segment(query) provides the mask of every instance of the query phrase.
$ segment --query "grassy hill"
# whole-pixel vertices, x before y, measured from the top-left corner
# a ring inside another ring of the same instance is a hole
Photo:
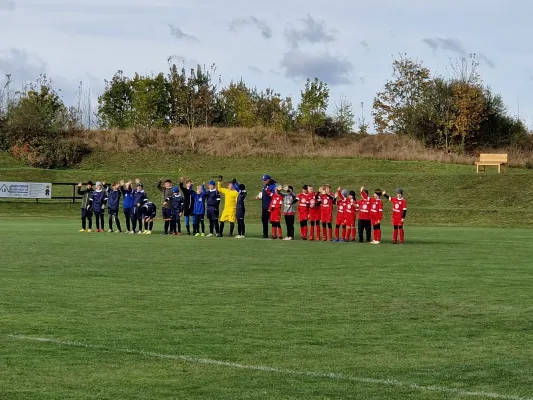
[[[0,168],[1,180],[16,181],[74,182],[90,180],[101,180],[110,181],[139,177],[144,183],[149,196],[159,202],[159,195],[155,188],[158,179],[162,177],[175,180],[182,176],[190,177],[197,183],[210,180],[220,174],[229,179],[235,177],[245,184],[252,198],[261,188],[261,175],[267,173],[283,184],[291,184],[297,188],[306,183],[317,186],[327,183],[356,190],[363,184],[371,190],[377,187],[391,192],[397,187],[403,187],[409,206],[409,224],[423,226],[476,226],[480,227],[503,226],[527,227],[533,219],[533,187],[530,183],[533,177],[533,171],[511,167],[506,173],[498,174],[493,169],[484,174],[476,174],[473,166],[425,161],[396,161],[361,158],[287,157],[258,156],[254,157],[231,157],[200,155],[175,155],[153,150],[145,150],[132,153],[106,152],[94,152],[78,168],[69,170],[42,170],[25,167],[5,153],[0,155]],[[79,205],[61,201],[48,202],[2,201],[3,215],[55,217],[59,216],[77,218]],[[259,212],[259,203],[249,199],[249,220],[257,219]],[[71,192],[68,187],[55,190],[56,194],[63,193],[67,195]]]

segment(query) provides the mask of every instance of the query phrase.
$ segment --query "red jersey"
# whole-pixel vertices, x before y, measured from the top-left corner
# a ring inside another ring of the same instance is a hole
[[[320,207],[321,215],[328,215],[333,213],[334,197],[330,194],[322,194],[319,196],[320,202]]]
[[[345,210],[344,208],[346,225],[347,225],[351,227],[355,225],[356,215],[357,210],[358,206],[354,199],[346,199],[345,204]]]
[[[383,207],[382,200],[380,199],[372,198],[370,201],[370,217],[372,221],[381,221],[383,216]]]
[[[365,197],[357,202],[358,206],[359,214],[359,220],[370,220],[370,200],[367,196],[366,200]]]
[[[269,208],[270,212],[270,221],[273,222],[280,222],[281,218],[281,212],[283,204],[283,196],[280,195],[275,193],[276,194],[272,194],[272,196]]]
[[[345,210],[348,199],[345,197],[339,192],[337,192],[337,210],[336,225],[344,225],[346,216]]]
[[[310,198],[309,194],[305,193],[301,193],[297,196],[298,202],[298,209],[299,219],[300,221],[304,221],[308,219],[309,218],[310,206]]]
[[[315,221],[315,222],[320,220],[320,205],[318,204],[317,197],[316,199],[317,193],[315,192],[311,192],[313,193],[309,193],[309,217],[310,221]]]
[[[407,209],[406,204],[406,202],[404,198],[400,199],[391,197],[390,200],[392,204],[392,217],[393,221],[401,222],[401,219],[403,219],[404,213]]]

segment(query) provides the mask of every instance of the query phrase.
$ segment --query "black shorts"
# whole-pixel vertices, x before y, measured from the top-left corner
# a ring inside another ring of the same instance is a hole
[[[88,219],[92,218],[93,214],[91,210],[88,210],[84,208],[82,208],[81,211],[81,218],[88,218]]]
[[[156,217],[156,213],[151,213],[153,214],[143,214],[143,218],[146,219],[155,219]]]
[[[171,209],[163,208],[162,211],[162,218],[165,219],[171,219],[172,217],[172,211]]]
[[[210,220],[215,220],[219,218],[219,209],[207,207],[207,218]]]
[[[108,215],[111,216],[118,216],[118,209],[108,209]]]

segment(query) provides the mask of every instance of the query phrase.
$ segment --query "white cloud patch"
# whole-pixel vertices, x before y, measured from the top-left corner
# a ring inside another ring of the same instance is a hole
[[[293,50],[285,53],[281,62],[281,66],[285,71],[286,78],[298,79],[317,78],[331,85],[346,85],[352,83],[351,75],[355,66],[349,60],[334,56],[327,52],[319,54],[312,54],[304,53],[298,50]]]

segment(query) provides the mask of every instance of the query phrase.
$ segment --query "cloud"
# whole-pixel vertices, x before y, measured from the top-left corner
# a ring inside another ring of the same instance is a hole
[[[250,17],[238,19],[234,19],[230,25],[230,31],[235,32],[238,28],[242,28],[248,26],[253,26],[257,28],[261,33],[264,38],[269,39],[272,37],[272,30],[264,20],[261,20],[251,15]]]
[[[0,11],[4,10],[11,11],[15,10],[15,2],[12,0],[0,0]]]
[[[178,39],[182,39],[190,41],[194,41],[199,42],[198,38],[195,37],[184,32],[179,28],[172,25],[169,25],[171,35]]]
[[[281,61],[281,67],[285,69],[285,76],[289,78],[300,78],[304,79],[317,77],[321,80],[326,82],[331,85],[344,85],[352,83],[350,76],[353,69],[353,64],[348,60],[336,57],[326,52],[318,55],[303,53],[297,50],[293,50],[285,53]]]
[[[253,66],[248,66],[248,70],[255,73],[261,74],[262,72],[262,70],[257,67]]]
[[[24,50],[15,48],[11,48],[8,50],[0,51],[0,72],[3,74],[10,74],[13,81],[25,82],[28,81],[35,81],[39,76],[47,71],[47,64],[35,54],[30,54]]]
[[[320,21],[316,20],[308,14],[306,18],[301,20],[304,26],[300,29],[292,28],[287,28],[285,32],[285,37],[290,46],[294,48],[298,47],[303,43],[309,43],[313,44],[334,42],[336,39],[335,35],[336,31],[327,29],[326,26],[325,21]]]
[[[360,45],[368,51],[369,51],[369,45],[367,41],[366,40],[362,40],[361,42],[360,40]]]
[[[450,51],[462,57],[466,57],[470,53],[466,51],[459,40],[450,38],[424,38],[422,41],[432,49],[435,54],[439,50]],[[477,59],[482,62],[486,64],[490,68],[494,70],[495,66],[494,62],[482,53],[477,53]]]

